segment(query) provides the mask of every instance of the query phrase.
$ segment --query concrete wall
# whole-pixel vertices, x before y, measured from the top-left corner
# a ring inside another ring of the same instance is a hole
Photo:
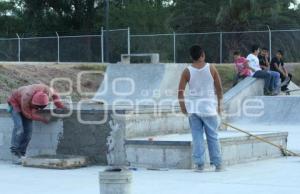
[[[190,129],[188,123],[188,119],[185,115],[181,114],[177,114],[170,112],[163,112],[159,115],[154,113],[145,113],[140,113],[125,114],[125,122],[126,138],[141,137],[170,134],[177,133],[187,133]]]
[[[84,124],[78,121],[78,110],[74,110],[73,114],[68,117],[60,119],[54,119],[48,124],[42,124],[44,123],[34,121],[33,126],[33,136],[27,151],[28,156],[43,155],[67,154],[68,155],[81,155],[89,157],[91,163],[96,163],[107,164],[107,139],[110,134],[111,128],[109,123],[111,119],[109,112],[107,121],[101,125],[97,124]],[[4,106],[2,106],[0,110],[0,160],[10,160],[11,156],[9,148],[13,124],[12,120],[9,114],[5,112]],[[81,112],[82,119],[86,121],[98,121],[102,119],[103,115],[103,110],[94,111],[89,110]],[[43,114],[50,114],[46,110]]]
[[[109,64],[106,70],[106,74],[101,86],[92,100],[103,102],[110,105],[116,104],[120,105],[124,104],[129,105],[174,105],[178,106],[177,99],[177,92],[180,77],[187,64],[124,64],[119,63],[115,64]]]
[[[224,119],[228,122],[230,122],[233,118],[234,117],[242,111],[241,107],[245,99],[249,97],[258,96],[263,96],[264,94],[263,87],[264,89],[264,80],[260,79],[256,79],[251,77],[247,77],[249,78],[246,78],[234,87],[227,92],[224,96],[224,113],[225,117]]]
[[[39,122],[33,122],[33,129],[32,140],[29,145],[27,154],[30,156],[39,155],[56,154],[57,147],[61,137],[63,137],[63,122],[59,118],[59,120],[52,122],[47,125]],[[1,125],[0,128],[0,160],[10,160],[11,158],[10,150],[12,129],[13,129],[13,124],[12,120],[8,114],[1,114],[0,121]]]
[[[138,111],[122,107],[118,108],[106,107],[100,105],[93,104],[84,106],[81,110],[74,109],[72,114],[67,117],[59,119],[52,119],[52,122],[46,125],[39,122],[34,122],[33,136],[28,151],[28,155],[53,154],[79,155],[86,156],[90,159],[91,163],[95,163],[117,165],[126,165],[125,142],[126,138],[133,137],[141,137],[150,135],[154,135],[174,133],[183,133],[188,132],[189,128],[187,119],[184,115],[171,113],[169,109],[161,109],[159,114],[154,114],[153,110],[148,108],[142,109]],[[13,124],[9,114],[5,112],[4,104],[0,109],[0,121],[1,125],[0,130],[0,159],[10,159],[9,147]],[[80,122],[78,117],[79,113],[84,122],[91,121],[87,123]],[[105,114],[107,117],[104,123],[98,124],[104,117]],[[46,110],[42,113],[49,116],[49,111]],[[112,113],[117,112],[117,114]]]
[[[137,140],[128,140],[126,143],[126,154],[128,163],[134,167],[157,168],[164,168],[187,169],[193,168],[192,153],[192,141],[159,141]],[[268,144],[260,142],[252,137],[244,136],[239,136],[241,137],[220,138],[222,158],[225,165],[230,165],[263,159],[273,158],[282,156],[281,151],[277,148]],[[272,134],[262,134],[260,136],[270,141],[286,148],[287,144],[287,133],[274,133]],[[206,154],[205,158],[207,166],[209,164],[209,160],[207,146],[206,147]]]
[[[91,163],[95,163],[106,164],[107,162],[106,153],[107,155],[107,138],[111,129],[110,128],[108,121],[101,125],[97,124],[84,124],[78,121],[77,117],[77,113],[73,113],[70,117],[63,119],[63,135],[58,144],[57,149],[57,154],[61,154],[78,155],[87,156],[90,160]],[[84,113],[84,120],[89,121],[97,121],[101,120],[103,116],[103,112],[99,111],[99,112]]]

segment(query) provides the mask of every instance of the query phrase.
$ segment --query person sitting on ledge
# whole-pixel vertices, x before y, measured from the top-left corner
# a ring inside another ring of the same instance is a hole
[[[288,90],[288,86],[292,78],[292,74],[288,73],[288,72],[284,65],[283,56],[283,52],[282,50],[278,50],[275,57],[271,60],[271,70],[274,71],[278,72],[280,74],[281,84],[281,89],[282,91],[286,91]]]
[[[247,57],[248,62],[249,60],[249,67],[253,70],[253,74],[252,72],[254,78],[259,78],[264,79],[265,83],[264,84],[264,94],[267,95],[276,95],[277,90],[276,89],[274,85],[275,82],[272,82],[272,75],[269,71],[265,71],[261,69],[259,62],[258,55],[260,51],[259,46],[257,45],[253,45],[251,51],[251,52]]]
[[[46,123],[50,120],[38,114],[38,111],[43,109],[49,104],[49,100],[53,100],[54,103],[57,108],[64,108],[64,106],[60,99],[59,94],[55,93],[53,89],[43,84],[34,84],[32,85],[24,86],[17,89],[13,91],[11,95],[8,99],[8,112],[10,112],[14,123],[14,127],[12,132],[11,145],[11,150],[13,163],[20,164],[21,158],[23,156],[25,156],[28,145],[31,139],[32,131],[32,120],[40,121]]]
[[[244,57],[242,57],[239,51],[235,51],[234,54],[234,58],[235,68],[237,75],[234,85],[236,85],[239,79],[243,79],[249,76],[251,76],[252,72],[251,73],[251,68],[249,66],[249,61]]]

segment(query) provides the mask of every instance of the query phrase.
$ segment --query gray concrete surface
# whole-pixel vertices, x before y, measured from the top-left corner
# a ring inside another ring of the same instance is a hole
[[[82,155],[89,157],[92,163],[97,163],[115,165],[127,165],[127,148],[125,144],[127,138],[187,133],[189,129],[186,117],[179,113],[177,98],[178,77],[187,64],[132,64],[128,65],[120,64],[110,64],[107,69],[107,76],[94,99],[99,102],[106,101],[106,104],[87,103],[82,106],[73,105],[73,112],[70,116],[52,121],[49,125],[45,126],[37,121],[34,125],[34,134],[29,151],[30,155],[51,154]],[[235,113],[240,107],[243,102],[248,99],[261,100],[265,97],[248,97],[262,95],[263,89],[263,81],[251,78],[247,78],[227,93],[224,98],[225,110],[229,113]],[[0,105],[0,159],[7,159],[9,154],[10,137],[12,128],[12,122],[9,116],[5,111],[5,105]],[[291,109],[290,122],[296,122],[297,117],[291,115],[299,113],[296,104],[298,99],[282,97],[278,102],[271,97],[269,101],[263,100],[269,108],[270,107],[268,111],[272,111],[272,106],[278,105],[279,111],[284,111],[286,103],[290,103]],[[184,147],[182,152],[173,151],[175,149],[168,150],[170,158],[168,160],[172,161],[172,157],[178,157],[185,158],[189,152]],[[227,121],[242,121],[248,119],[241,115],[231,115]],[[120,93],[127,93],[132,89],[132,93],[125,95],[117,95],[113,91],[113,89]],[[107,118],[103,123],[99,124],[99,121],[106,116]],[[119,101],[118,106],[114,106],[115,100]],[[49,110],[45,110],[43,114],[49,114]],[[117,83],[112,81],[118,77]],[[132,78],[133,86],[131,81],[128,81],[128,78]],[[182,151],[182,146],[177,148]],[[84,122],[79,121],[80,117]],[[252,149],[250,145],[248,149]]]
[[[248,97],[243,100],[252,100],[248,102],[253,106],[261,107],[259,108],[251,108],[247,110],[248,114],[243,111],[239,114],[231,118],[231,122],[241,121],[249,123],[258,124],[258,123],[270,125],[277,125],[279,124],[292,125],[290,124],[300,126],[300,96],[260,96],[255,97]]]
[[[33,122],[33,136],[28,148],[27,156],[64,154],[69,155],[82,155],[88,157],[91,163],[107,164],[107,139],[109,136],[111,130],[109,122],[110,120],[111,111],[107,113],[107,120],[100,125],[92,122],[101,120],[104,115],[104,109],[91,109],[87,104],[87,109],[79,111],[75,109],[71,115],[67,117],[59,119],[54,119],[48,124],[44,124],[40,122]],[[10,160],[11,156],[9,148],[13,124],[12,119],[5,109],[5,105],[1,105],[0,110],[0,160]],[[82,123],[78,118],[79,114],[83,121],[91,121],[92,123]],[[42,113],[49,116],[49,111],[46,110]]]
[[[262,96],[265,94],[263,93],[264,81],[261,79],[257,79],[250,77],[248,77],[239,83],[234,87],[224,94],[224,101],[223,99],[224,107],[224,116],[226,117],[222,118],[226,121],[229,121],[237,114],[242,110],[241,107],[242,107],[245,100],[247,98],[255,96]]]
[[[160,114],[155,113],[152,107],[140,107],[137,109],[132,109],[125,106],[117,107],[107,107],[97,104],[86,104],[79,109],[76,105],[73,105],[74,109],[72,115],[59,119],[54,119],[50,124],[46,125],[39,122],[34,122],[33,136],[28,151],[28,156],[32,156],[44,154],[53,154],[80,155],[88,157],[91,163],[95,163],[117,165],[122,165],[126,164],[126,159],[124,142],[127,137],[132,137],[154,135],[160,135],[172,133],[184,133],[188,131],[187,118],[181,114],[174,114],[168,109],[160,109]],[[7,105],[1,105],[0,108],[0,139],[0,159],[10,160],[11,156],[9,151],[11,135],[13,124],[9,114],[5,110]],[[85,123],[82,123],[78,118],[79,115]],[[49,114],[49,110],[45,110],[43,114]],[[99,121],[105,118],[104,122],[100,124]]]
[[[107,65],[106,76],[97,93],[93,99],[97,101],[104,102],[109,105],[114,104],[141,105],[174,105],[178,106],[177,99],[177,92],[179,80],[182,72],[187,65],[188,64],[123,64],[120,63]]]
[[[192,139],[190,134],[185,134],[183,135],[175,135],[151,137],[153,139],[143,138],[134,138],[126,141],[126,153],[129,164],[134,167],[159,168],[164,168],[187,169],[193,168],[192,155]],[[223,161],[225,165],[230,165],[252,161],[274,158],[282,156],[282,154],[279,149],[257,140],[241,133],[224,131],[225,132],[220,132],[220,141]],[[286,148],[287,144],[287,133],[272,133],[264,131],[266,132],[256,132],[255,134],[281,146]],[[207,146],[206,149],[206,154],[205,158],[207,167],[209,164],[209,160]]]

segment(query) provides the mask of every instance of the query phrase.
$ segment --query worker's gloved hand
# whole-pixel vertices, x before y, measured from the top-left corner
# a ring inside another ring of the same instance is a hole
[[[66,108],[57,108],[52,111],[56,114],[65,114],[69,112],[69,109],[65,107]]]

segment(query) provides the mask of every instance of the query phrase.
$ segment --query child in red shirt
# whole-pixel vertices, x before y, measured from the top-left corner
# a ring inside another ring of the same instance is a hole
[[[250,68],[249,67],[249,63],[248,65],[249,61],[246,58],[242,57],[239,51],[235,51],[237,52],[234,52],[234,61],[237,72],[239,77],[240,77],[244,78],[252,75],[252,72]]]

